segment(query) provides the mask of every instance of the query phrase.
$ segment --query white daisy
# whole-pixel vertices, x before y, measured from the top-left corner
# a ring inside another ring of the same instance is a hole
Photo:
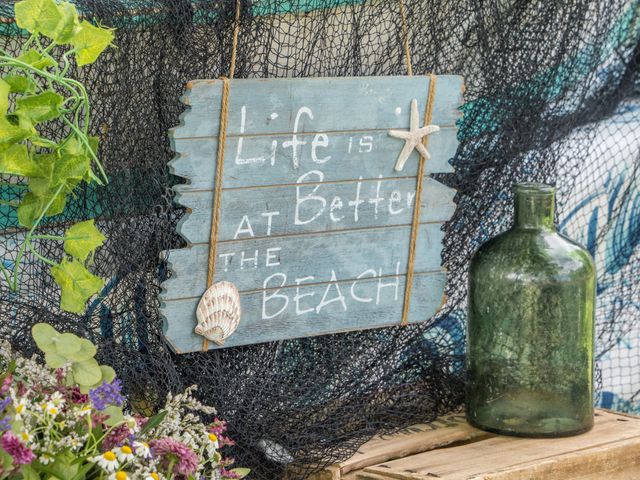
[[[40,463],[44,464],[42,465],[47,465],[53,461],[54,461],[54,456],[48,453],[43,453],[39,458]]]
[[[215,449],[218,449],[219,447],[219,440],[217,436],[213,433],[209,433],[208,435],[208,439]]]
[[[125,463],[134,459],[135,457],[132,448],[126,445],[122,446],[114,449],[114,450],[118,459],[121,463]]]
[[[64,405],[64,398],[60,392],[55,392],[51,395],[50,400],[50,402],[54,404],[56,406],[60,408]]]
[[[123,471],[119,471],[114,473],[109,476],[109,480],[127,480],[131,478],[132,477],[129,477],[127,473]]]
[[[20,420],[25,413],[27,412],[29,404],[27,400],[25,398],[21,398],[14,406],[15,410],[15,420]]]
[[[108,472],[115,472],[119,465],[116,454],[110,450],[100,455],[93,457],[92,461]]]
[[[133,445],[135,450],[135,453],[141,457],[145,458],[149,458],[151,455],[149,444],[142,442],[135,441]]]
[[[145,475],[144,480],[160,480],[160,476],[156,473],[154,472],[150,472],[146,474]]]
[[[33,437],[28,431],[24,430],[19,434],[19,438],[26,444],[29,445],[33,439]]]
[[[77,411],[78,416],[86,416],[91,414],[92,409],[90,405],[85,404],[80,408],[78,412]]]

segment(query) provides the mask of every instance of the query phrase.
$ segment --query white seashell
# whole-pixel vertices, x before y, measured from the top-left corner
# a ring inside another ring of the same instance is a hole
[[[293,456],[290,454],[286,448],[274,441],[267,439],[260,439],[257,444],[258,449],[260,449],[270,461],[282,464],[288,464],[293,462],[294,460]]]
[[[219,345],[223,345],[225,340],[232,335],[239,325],[241,315],[240,298],[239,293],[236,287],[232,282],[222,281],[214,284],[204,293],[197,307],[196,315],[198,323],[194,330],[196,334],[200,335],[213,342]]]

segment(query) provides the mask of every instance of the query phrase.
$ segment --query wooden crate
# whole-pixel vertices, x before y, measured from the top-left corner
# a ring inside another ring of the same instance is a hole
[[[460,414],[442,417],[432,423],[416,425],[391,436],[375,438],[366,444],[350,459],[330,467],[315,476],[313,480],[559,480],[640,480],[640,418],[606,411],[597,410],[594,430],[582,435],[558,439],[528,439],[495,435],[478,430],[468,425]]]

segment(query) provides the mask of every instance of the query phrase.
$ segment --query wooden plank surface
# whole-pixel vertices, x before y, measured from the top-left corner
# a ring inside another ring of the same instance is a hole
[[[317,335],[360,329],[397,325],[402,313],[402,299],[406,279],[404,275],[363,280],[299,286],[242,293],[241,304],[243,311],[254,311],[258,314],[244,316],[235,334],[227,340],[226,347],[250,344],[257,338],[268,341]],[[192,329],[183,328],[193,322],[196,304],[192,299],[164,301],[163,305],[165,336],[173,349],[178,353],[198,350],[202,344],[201,338],[192,334]],[[422,293],[414,297],[407,323],[417,323],[427,319],[442,306],[444,299],[442,294],[446,280],[445,272],[418,274],[414,278],[414,290]],[[327,299],[343,298],[326,304]]]
[[[491,436],[478,441],[417,454],[367,467],[356,475],[356,480],[410,480],[439,478],[445,480],[513,480],[536,479],[555,480],[587,477],[608,472],[612,475],[618,470],[621,476],[637,471],[640,464],[640,420],[601,411],[597,414],[594,429],[586,434],[558,439],[532,439],[501,436]],[[616,477],[600,476],[607,479]]]
[[[404,142],[388,135],[390,129],[410,129],[411,103],[416,99],[422,124],[432,78],[418,77],[394,77],[254,79],[231,80],[230,87],[214,281],[232,281],[241,293],[242,316],[238,330],[225,343],[225,347],[392,325],[401,323],[417,180],[419,156],[414,151],[401,173],[393,169]],[[186,248],[166,252],[171,278],[163,283],[160,296],[165,338],[177,353],[201,350],[204,340],[194,333],[196,307],[207,286],[207,259],[209,254],[220,119],[222,80],[199,80],[190,82],[183,100],[190,107],[170,134],[177,156],[170,164],[171,171],[187,181],[175,187],[175,202],[187,208],[177,230],[188,243]],[[427,321],[441,306],[446,274],[441,270],[442,224],[453,215],[455,191],[426,176],[423,180],[420,221],[409,322]],[[449,160],[457,151],[456,124],[461,115],[463,83],[461,76],[439,76],[434,86],[432,123],[441,128],[427,139],[432,158],[427,163],[427,173],[452,172]],[[221,348],[211,341],[208,348]]]

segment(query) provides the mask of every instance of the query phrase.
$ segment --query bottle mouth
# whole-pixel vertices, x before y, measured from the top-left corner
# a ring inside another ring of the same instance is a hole
[[[523,182],[514,185],[513,190],[516,194],[537,195],[544,196],[554,195],[556,189],[552,186],[547,184],[531,182]]]

